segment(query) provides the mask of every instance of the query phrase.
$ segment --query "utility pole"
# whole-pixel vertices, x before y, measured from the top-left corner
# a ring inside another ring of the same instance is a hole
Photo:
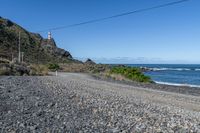
[[[22,56],[21,61],[23,64],[24,60],[24,52],[21,52],[21,58]]]
[[[12,54],[12,63],[14,61],[13,59],[14,57],[12,52]]]
[[[19,40],[18,45],[19,54],[18,57],[18,61],[20,64],[21,60],[21,49],[20,42],[21,44],[20,40],[21,42],[20,38],[21,40],[21,35],[20,34],[21,34],[19,30],[19,39],[18,42]]]
[[[13,63],[13,57],[14,59],[13,52],[13,47],[11,47],[11,60]]]

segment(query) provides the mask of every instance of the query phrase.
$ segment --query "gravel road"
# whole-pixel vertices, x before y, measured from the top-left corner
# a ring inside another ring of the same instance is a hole
[[[193,132],[200,132],[200,97],[189,95],[161,91],[147,88],[137,87],[123,84],[97,80],[86,74],[64,73],[59,73],[59,76],[29,77],[0,77],[0,132],[43,132],[70,132],[74,133],[95,132],[105,132],[116,133],[120,132],[137,133],[145,132],[149,133],[160,132],[169,133],[178,132],[182,133]]]

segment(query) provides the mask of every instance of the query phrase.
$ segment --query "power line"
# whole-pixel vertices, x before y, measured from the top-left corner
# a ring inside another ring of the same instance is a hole
[[[94,23],[106,20],[120,17],[129,15],[137,13],[145,12],[150,10],[159,9],[157,8],[162,8],[170,6],[175,5],[189,1],[191,0],[180,0],[178,1],[172,2],[159,5],[158,5],[151,7],[140,9],[134,11],[128,12],[123,13],[107,17],[96,19],[83,22],[69,25],[65,26],[50,28],[45,30],[37,31],[40,32],[53,31],[67,28],[74,27],[87,24]]]

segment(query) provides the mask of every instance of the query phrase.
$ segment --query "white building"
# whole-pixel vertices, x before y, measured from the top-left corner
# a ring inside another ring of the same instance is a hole
[[[49,41],[52,37],[51,32],[48,32],[48,39]]]

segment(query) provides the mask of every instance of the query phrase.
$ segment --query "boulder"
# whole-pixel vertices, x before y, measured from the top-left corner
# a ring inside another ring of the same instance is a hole
[[[87,59],[85,63],[86,64],[90,64],[92,65],[97,64],[95,62],[90,59]]]
[[[57,55],[63,58],[63,57],[72,58],[72,56],[68,51],[64,51],[66,50],[60,48],[56,48],[55,53],[56,51],[56,55]]]
[[[29,75],[30,71],[30,69],[28,67],[20,65],[14,65],[13,68],[15,72],[22,76],[23,75]]]

